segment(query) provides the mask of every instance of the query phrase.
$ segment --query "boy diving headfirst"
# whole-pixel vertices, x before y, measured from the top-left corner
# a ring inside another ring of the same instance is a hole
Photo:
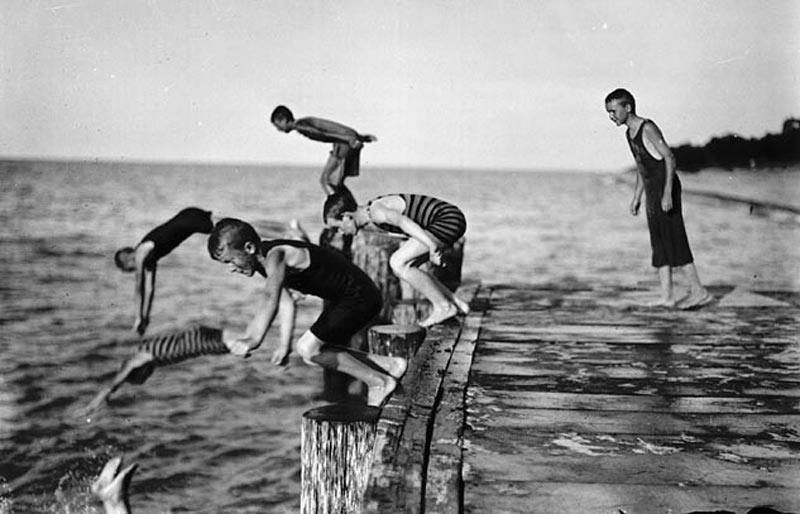
[[[118,268],[125,272],[135,272],[136,318],[133,329],[140,335],[144,334],[148,326],[155,290],[157,261],[168,254],[194,233],[210,233],[213,227],[211,212],[194,207],[190,207],[182,210],[172,218],[149,232],[135,247],[125,247],[118,250],[115,254],[114,259]]]
[[[365,383],[368,389],[367,403],[371,406],[382,406],[395,389],[399,378],[404,374],[407,364],[406,359],[351,351],[347,346],[350,339],[379,313],[382,303],[381,294],[368,275],[337,251],[320,247],[311,243],[285,239],[262,241],[251,225],[238,219],[224,218],[216,224],[208,240],[209,254],[213,259],[230,266],[232,272],[252,276],[257,273],[266,279],[265,295],[243,337],[225,343],[233,354],[246,355],[261,345],[280,308],[281,314],[281,339],[271,358],[273,364],[284,365],[289,354],[294,320],[295,304],[289,289],[328,300],[318,320],[294,343],[294,349],[306,362],[347,374]]]

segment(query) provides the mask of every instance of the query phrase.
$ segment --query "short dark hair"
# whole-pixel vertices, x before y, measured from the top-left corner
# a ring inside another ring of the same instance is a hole
[[[354,197],[350,191],[346,186],[343,185],[336,188],[325,200],[323,208],[323,222],[325,223],[329,219],[341,219],[344,213],[356,211],[358,205]]]
[[[215,225],[208,238],[207,245],[209,254],[212,259],[217,260],[224,249],[226,245],[237,250],[243,250],[246,242],[260,243],[260,239],[254,228],[248,223],[238,219],[230,218],[223,218]]]
[[[624,105],[630,105],[632,114],[636,114],[636,103],[634,98],[632,94],[627,90],[623,88],[618,88],[613,91],[606,96],[605,103],[607,104],[614,100],[618,100]]]
[[[273,111],[270,118],[271,122],[275,123],[274,122],[280,119],[290,121],[294,120],[293,114],[289,108],[283,105],[278,105]]]
[[[114,261],[116,266],[121,270],[126,271],[130,270],[123,258],[124,255],[128,255],[136,251],[131,247],[124,247],[117,250],[114,255]]]

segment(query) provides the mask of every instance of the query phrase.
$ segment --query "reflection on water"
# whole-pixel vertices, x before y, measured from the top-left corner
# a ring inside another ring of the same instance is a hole
[[[95,512],[87,487],[109,457],[120,453],[140,464],[131,493],[140,512],[295,512],[299,504],[299,430],[301,413],[319,404],[313,399],[321,386],[320,372],[295,359],[287,370],[270,366],[265,349],[244,361],[231,356],[198,358],[158,370],[144,386],[124,386],[107,406],[90,419],[74,417],[73,410],[85,404],[135,349],[130,330],[134,317],[132,276],[118,273],[111,258],[116,247],[135,244],[149,230],[190,205],[211,209],[216,217],[232,216],[254,221],[265,229],[294,217],[316,238],[321,228],[322,195],[317,184],[317,170],[230,166],[157,166],[126,164],[27,163],[0,166],[0,269],[0,456],[0,513],[59,512]],[[655,285],[644,218],[627,215],[630,190],[606,175],[555,173],[496,173],[447,170],[365,170],[349,184],[362,202],[378,194],[403,191],[429,193],[460,205],[469,219],[463,276],[491,282],[553,282],[580,279],[596,284]],[[800,223],[763,217],[686,198],[684,205],[688,232],[701,276],[707,282],[770,289],[800,289]],[[195,235],[161,262],[151,332],[198,323],[242,329],[252,316],[260,281],[234,275],[208,258],[204,238]],[[771,188],[785,192],[798,173],[774,178],[742,179],[736,194],[761,194]],[[321,305],[316,299],[305,299],[299,313],[298,332],[312,323]],[[687,187],[719,184],[720,176],[699,174],[685,181]]]

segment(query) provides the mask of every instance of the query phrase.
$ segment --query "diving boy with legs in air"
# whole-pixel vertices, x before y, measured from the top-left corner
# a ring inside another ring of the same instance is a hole
[[[382,302],[380,292],[367,274],[335,250],[323,248],[308,242],[284,239],[262,241],[250,224],[240,220],[225,217],[216,224],[208,240],[208,251],[213,259],[230,266],[232,272],[251,276],[258,274],[266,279],[265,295],[243,337],[225,342],[232,354],[247,355],[261,345],[280,308],[281,314],[281,339],[272,356],[272,362],[277,365],[285,364],[289,353],[294,320],[295,305],[290,290],[319,297],[327,301],[322,313],[312,326],[294,344],[294,349],[306,362],[347,374],[365,383],[368,389],[367,405],[381,407],[395,389],[407,365],[406,359],[351,351],[347,346],[350,339],[379,313]]]
[[[676,307],[686,310],[702,307],[714,299],[701,283],[693,260],[682,216],[681,199],[681,184],[676,172],[676,163],[672,151],[665,141],[661,132],[654,122],[636,114],[635,99],[629,91],[620,88],[613,91],[606,97],[606,109],[611,120],[618,126],[623,125],[627,127],[626,138],[637,164],[636,183],[630,209],[631,215],[638,215],[642,193],[646,193],[646,211],[652,251],[652,265],[657,268],[661,289],[660,299],[651,306]],[[682,269],[688,278],[690,290],[688,296],[679,301],[674,297],[672,273],[675,268]]]
[[[390,256],[390,266],[397,276],[408,283],[430,301],[432,308],[430,316],[419,324],[424,327],[435,325],[455,316],[460,312],[469,313],[469,306],[455,295],[434,276],[418,267],[428,259],[435,265],[442,265],[442,250],[452,246],[466,232],[466,218],[458,207],[440,199],[425,195],[402,193],[379,196],[349,211],[345,199],[348,193],[345,187],[327,198],[324,208],[324,216],[327,226],[336,228],[346,234],[354,234],[364,226],[374,226],[385,231],[405,234],[410,237]]]

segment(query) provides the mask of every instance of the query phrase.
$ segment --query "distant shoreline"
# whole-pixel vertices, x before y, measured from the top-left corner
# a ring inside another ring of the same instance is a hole
[[[688,196],[693,196],[712,199],[723,202],[745,205],[749,207],[751,213],[766,210],[779,211],[789,213],[800,216],[800,207],[797,207],[783,203],[761,200],[730,194],[712,191],[695,189],[683,187],[682,194]],[[629,169],[622,173],[617,175],[615,179],[617,183],[623,183],[632,187],[634,170]],[[786,168],[779,170],[781,171],[800,172],[800,169],[793,170]],[[710,168],[706,171],[718,170],[716,171],[732,171],[730,170],[722,170],[718,168]],[[766,169],[762,171],[769,173],[778,170],[770,169]],[[679,170],[679,173],[684,171]]]

